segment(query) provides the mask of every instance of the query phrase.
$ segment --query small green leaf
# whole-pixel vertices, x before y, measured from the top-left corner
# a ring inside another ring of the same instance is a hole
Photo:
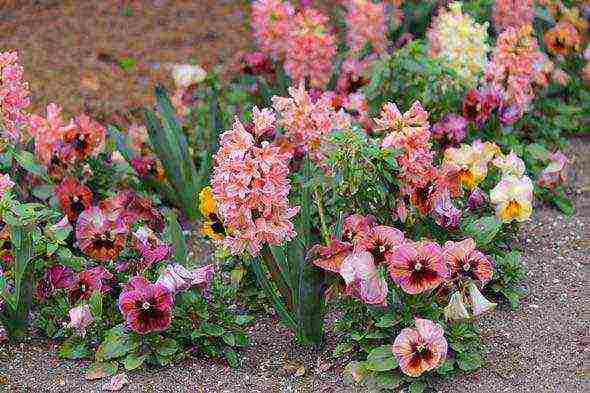
[[[348,342],[344,342],[337,344],[337,345],[333,352],[332,356],[335,357],[339,357],[351,351],[354,347],[352,343]]]
[[[464,229],[465,234],[474,238],[478,246],[481,247],[485,246],[491,242],[498,233],[502,227],[502,222],[492,215],[487,217],[483,217],[468,224]]]
[[[170,338],[162,340],[161,340],[158,345],[155,349],[158,354],[162,356],[167,357],[174,355],[179,349],[179,345],[174,339]]]
[[[224,355],[230,366],[230,367],[235,368],[237,368],[239,364],[238,359],[236,352],[232,350],[229,350],[225,352]]]
[[[92,295],[89,302],[90,307],[92,316],[96,319],[98,319],[102,318],[103,307],[103,303],[102,294],[100,291],[95,291]]]
[[[226,330],[222,327],[218,325],[215,325],[206,323],[201,326],[201,328],[206,334],[210,336],[219,337],[223,335],[225,331]]]
[[[398,375],[391,372],[380,372],[375,374],[375,380],[378,386],[383,389],[391,389],[399,387],[403,381],[402,377]]]
[[[46,172],[43,166],[39,164],[34,155],[28,151],[22,150],[16,153],[15,158],[18,163],[22,168],[31,173],[41,177],[46,178],[47,176]]]
[[[426,386],[423,382],[419,381],[415,381],[410,385],[409,389],[409,393],[422,393],[425,391],[426,387]]]
[[[124,366],[127,371],[131,371],[136,369],[142,366],[147,358],[149,356],[145,355],[140,355],[133,353],[131,353],[126,356],[124,363]]]
[[[236,339],[232,332],[227,332],[223,334],[223,341],[228,345],[233,347],[236,343]]]
[[[394,369],[399,366],[397,360],[394,356],[390,345],[386,345],[374,349],[370,352],[367,358],[366,366],[369,370],[376,371],[386,371]]]
[[[99,379],[114,375],[117,371],[118,367],[117,363],[113,362],[97,362],[92,364],[86,369],[85,376],[86,380],[92,380]]]
[[[254,318],[253,316],[247,315],[243,314],[245,315],[239,315],[235,317],[235,323],[239,325],[246,325],[250,323]]]
[[[63,342],[59,349],[59,357],[66,359],[80,359],[88,357],[92,355],[92,353],[87,346],[86,342],[81,338],[77,336],[73,336]]]
[[[458,354],[457,359],[457,364],[460,369],[467,372],[473,371],[479,368],[483,365],[483,358],[479,353],[471,352],[464,353]]]
[[[391,314],[387,314],[382,316],[380,320],[376,323],[376,326],[382,328],[389,328],[395,326],[398,322],[399,324],[399,320],[395,315]]]
[[[574,209],[572,201],[568,198],[564,196],[556,195],[558,196],[554,196],[552,200],[555,205],[565,214],[569,216],[573,215],[574,211]]]

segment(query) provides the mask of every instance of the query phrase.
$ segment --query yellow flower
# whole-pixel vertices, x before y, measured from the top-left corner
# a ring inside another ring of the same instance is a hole
[[[477,140],[471,145],[463,144],[458,148],[448,148],[444,154],[444,163],[459,167],[459,177],[463,186],[468,189],[472,190],[486,178],[489,162],[498,154],[499,150],[498,146],[490,142],[482,142]]]
[[[496,205],[496,215],[504,222],[510,222],[514,220],[522,222],[530,219],[532,212],[533,186],[531,179],[526,176],[519,177],[508,175],[503,178],[490,193],[490,202]]]
[[[222,240],[225,236],[225,228],[218,215],[217,205],[213,195],[211,187],[205,187],[199,194],[200,210],[204,218],[203,226],[201,230],[202,234],[214,240]]]

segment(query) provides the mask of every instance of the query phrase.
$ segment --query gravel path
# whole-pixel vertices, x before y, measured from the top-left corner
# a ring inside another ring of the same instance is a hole
[[[436,390],[442,393],[556,392],[561,393],[587,392],[589,388],[588,352],[590,340],[588,317],[588,287],[585,276],[590,260],[590,156],[588,140],[574,143],[577,158],[573,173],[576,213],[572,218],[565,217],[553,209],[537,208],[533,221],[523,229],[519,238],[519,246],[526,251],[524,260],[530,270],[526,284],[530,292],[520,311],[513,312],[503,307],[481,321],[486,353],[487,367],[473,374],[441,383]],[[329,356],[336,342],[331,337],[326,348],[321,354],[300,350],[290,333],[273,320],[261,320],[252,330],[254,347],[242,353],[242,367],[235,371],[222,364],[206,360],[192,359],[172,368],[158,369],[131,375],[126,391],[135,392],[366,392],[346,384],[341,378],[342,364],[332,364]],[[88,363],[59,361],[54,344],[34,341],[28,346],[0,348],[0,391],[19,392],[100,392],[105,381],[89,382],[84,380],[80,367]]]

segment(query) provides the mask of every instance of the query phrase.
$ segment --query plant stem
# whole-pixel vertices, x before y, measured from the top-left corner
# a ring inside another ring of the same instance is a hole
[[[268,249],[269,248],[264,247],[261,252],[261,258],[268,270],[271,275],[273,281],[277,287],[283,298],[286,306],[288,310],[293,311],[294,307],[292,297],[291,289],[285,280],[280,270],[280,269],[273,256]]]
[[[315,201],[318,208],[320,219],[322,234],[325,243],[328,244],[330,240],[330,238],[325,218],[325,215],[322,201],[322,197],[320,193],[319,193],[317,189],[314,190]]]

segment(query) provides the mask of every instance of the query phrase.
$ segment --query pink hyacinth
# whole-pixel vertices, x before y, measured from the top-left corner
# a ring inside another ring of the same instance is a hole
[[[313,8],[306,8],[297,13],[294,19],[294,27],[287,41],[287,50],[284,65],[285,73],[297,84],[308,81],[311,88],[324,89],[331,78],[334,58],[336,54],[335,36],[328,29],[328,17]]]
[[[437,368],[445,361],[447,353],[448,345],[444,335],[444,330],[440,325],[425,319],[415,318],[415,328],[406,328],[402,330],[395,340],[392,350],[399,363],[400,369],[407,375],[413,377],[417,377],[426,372]]]
[[[503,107],[512,107],[510,116],[504,116],[504,120],[511,123],[515,122],[515,114],[526,111],[533,100],[535,95],[533,88],[535,78],[540,71],[540,66],[544,61],[544,56],[539,50],[538,42],[533,35],[532,27],[527,25],[519,29],[509,27],[499,35],[496,46],[493,51],[491,60],[486,71],[486,80],[493,88],[503,92],[504,100]]]
[[[23,81],[23,67],[19,64],[18,54],[15,52],[0,52],[0,134],[14,141],[20,140],[21,129],[28,121],[29,114],[25,111],[30,104],[30,95],[27,83]]]
[[[418,242],[416,243],[407,243],[397,248],[390,259],[388,267],[391,278],[406,292],[410,294],[417,294],[437,287],[445,279],[449,277],[449,271],[444,261],[442,249],[438,244],[431,242]]]
[[[136,332],[140,334],[145,334],[164,331],[169,327],[172,317],[173,298],[171,293],[161,284],[153,284],[143,277],[137,276],[132,278],[124,288],[119,298],[118,305],[121,312],[127,324]]]
[[[532,24],[535,14],[533,0],[495,0],[492,15],[492,21],[497,32],[500,32],[508,27],[519,28],[523,26]]]
[[[376,53],[385,53],[387,48],[388,40],[386,36],[387,32],[385,2],[380,2],[376,3],[371,0],[344,0],[343,3],[347,11],[345,17],[347,29],[347,43],[350,50],[359,56],[366,44],[370,44]]]
[[[287,51],[287,47],[290,35],[294,27],[294,21],[295,11],[290,2],[281,0],[257,0],[252,3],[251,23],[257,43],[262,51],[270,53],[274,60],[279,60],[283,59]]]
[[[13,188],[15,184],[12,180],[9,174],[0,174],[0,198],[2,197]]]
[[[291,186],[288,178],[290,154],[280,152],[279,148],[265,141],[259,146],[255,145],[254,136],[246,131],[240,121],[236,118],[232,129],[223,133],[220,138],[220,148],[215,157],[215,166],[211,183],[214,197],[218,205],[220,215],[229,235],[223,240],[233,255],[242,254],[246,249],[253,255],[257,255],[263,244],[279,245],[297,236],[291,219],[299,212],[299,207],[293,207],[289,205],[288,197]]]

